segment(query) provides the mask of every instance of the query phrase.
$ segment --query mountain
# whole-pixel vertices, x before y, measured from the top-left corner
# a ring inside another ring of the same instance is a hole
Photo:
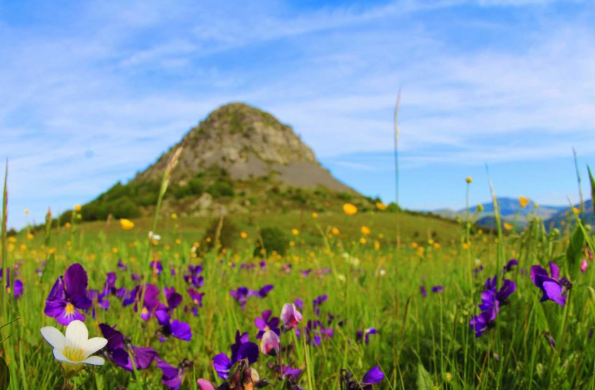
[[[136,176],[135,182],[143,182],[161,179],[165,167],[176,149],[183,147],[176,170],[172,174],[172,180],[184,181],[191,179],[198,173],[213,167],[226,170],[232,180],[244,180],[254,177],[265,177],[274,173],[280,182],[289,186],[312,188],[319,186],[338,191],[355,192],[351,188],[336,179],[319,164],[313,151],[298,137],[290,126],[283,124],[270,114],[242,103],[231,103],[217,109],[197,126],[189,131],[180,142],[159,158],[157,162]]]
[[[545,221],[546,226],[551,226],[559,228],[563,225],[563,222],[572,222],[574,219],[573,210],[569,207],[567,207],[555,214]],[[585,212],[583,218],[583,220],[585,223],[593,225],[594,223],[593,204],[593,200],[587,200],[584,205],[585,207]],[[577,204],[572,207],[580,209],[580,204]]]
[[[294,209],[322,210],[332,204],[349,201],[363,207],[373,207],[373,202],[335,178],[318,161],[314,153],[289,126],[282,123],[272,115],[244,103],[231,103],[216,109],[195,127],[191,128],[178,144],[174,145],[153,164],[126,183],[118,183],[81,209],[84,220],[104,219],[110,214],[117,218],[151,215],[157,200],[160,185],[166,166],[177,149],[182,148],[177,165],[171,174],[170,183],[164,204],[164,210],[191,216],[205,215],[222,212],[283,211]]]
[[[523,208],[520,207],[520,202],[519,198],[500,197],[497,200],[500,214],[504,222],[513,223],[516,217],[516,223],[520,226],[526,225],[530,216],[534,215],[546,221],[569,208],[564,206],[538,205],[531,201]],[[477,226],[481,226],[492,227],[496,226],[494,214],[494,206],[492,202],[487,202],[480,205],[475,205],[470,207],[471,216]],[[467,209],[461,209],[457,211],[444,209],[434,211],[435,214],[448,218],[466,217]],[[478,211],[479,207],[483,211]]]

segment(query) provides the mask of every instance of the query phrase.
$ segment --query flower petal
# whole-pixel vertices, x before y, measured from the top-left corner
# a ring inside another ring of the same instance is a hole
[[[47,327],[41,328],[40,332],[44,339],[55,349],[62,350],[65,344],[65,337],[58,329],[54,327],[49,326]]]
[[[64,355],[61,349],[55,349],[54,348],[53,353],[54,356],[57,361],[69,363],[74,364],[79,364],[73,362],[64,356]]]
[[[104,358],[97,356],[90,356],[82,362],[87,364],[100,366],[104,364],[105,362]]]
[[[103,348],[107,343],[107,339],[100,337],[95,337],[90,339],[86,342],[84,346],[84,350],[86,355],[89,356],[93,354]]]
[[[68,325],[65,333],[66,339],[67,344],[81,348],[84,348],[88,340],[88,331],[86,325],[82,321],[78,320],[74,320]]]

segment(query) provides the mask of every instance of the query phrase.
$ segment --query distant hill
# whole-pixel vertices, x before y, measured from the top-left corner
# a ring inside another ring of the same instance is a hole
[[[570,208],[563,206],[538,205],[531,201],[523,208],[520,207],[520,202],[519,198],[502,197],[497,198],[499,209],[503,222],[507,222],[512,223],[517,217],[517,223],[520,227],[526,225],[530,216],[536,216],[547,222],[556,216],[560,215]],[[494,214],[494,206],[492,202],[481,203],[482,211],[478,211],[479,205],[470,206],[470,212],[477,226],[494,227],[496,226]],[[466,209],[455,210],[441,209],[433,212],[438,215],[448,218],[455,218],[459,217],[464,218],[466,214]]]
[[[362,210],[374,208],[374,200],[365,197],[337,179],[319,163],[314,153],[289,126],[282,123],[272,115],[244,103],[231,103],[216,109],[195,127],[191,128],[178,144],[174,145],[153,164],[126,183],[118,183],[82,208],[83,219],[89,221],[106,219],[109,214],[117,218],[133,218],[151,215],[157,200],[160,184],[166,165],[175,151],[181,147],[182,151],[176,167],[172,173],[169,187],[163,207],[165,212],[175,212],[183,216],[200,216],[220,213],[281,212],[292,210],[320,210],[349,201],[357,205]]]
[[[563,221],[573,221],[574,217],[573,212],[569,207],[560,211],[552,216],[545,222],[546,226],[561,227]],[[586,200],[585,203],[585,212],[583,218],[583,220],[585,223],[593,225],[594,223],[593,204],[592,200]],[[580,204],[578,204],[573,207],[580,208]]]

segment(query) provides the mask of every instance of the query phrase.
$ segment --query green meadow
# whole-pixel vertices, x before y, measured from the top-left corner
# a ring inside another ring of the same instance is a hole
[[[249,341],[257,344],[255,320],[266,309],[279,318],[284,305],[302,299],[302,320],[296,328],[281,331],[278,352],[274,357],[261,353],[251,367],[271,389],[383,389],[586,389],[595,387],[595,367],[593,263],[593,239],[590,227],[582,224],[580,211],[561,229],[547,229],[539,219],[533,219],[527,228],[486,231],[471,226],[472,215],[457,223],[428,216],[378,210],[346,215],[339,204],[320,213],[299,212],[246,218],[227,216],[215,220],[215,236],[208,235],[211,218],[183,218],[157,211],[157,218],[132,220],[128,226],[119,221],[80,223],[74,211],[71,221],[59,228],[29,228],[9,237],[5,229],[2,240],[3,264],[13,275],[2,295],[1,357],[7,362],[10,378],[9,389],[148,389],[177,388],[164,385],[164,374],[155,361],[144,369],[126,370],[116,364],[105,349],[95,353],[105,359],[103,366],[79,365],[74,376],[53,357],[52,348],[41,336],[40,329],[47,326],[66,329],[43,311],[54,282],[73,264],[80,263],[88,275],[88,288],[101,291],[110,272],[116,274],[115,287],[130,292],[137,285],[153,284],[160,291],[159,302],[167,302],[164,288],[173,288],[182,295],[182,303],[170,312],[172,317],[189,325],[192,338],[163,337],[162,324],[155,318],[145,319],[117,293],[105,295],[110,307],[101,308],[95,295],[92,308],[81,311],[90,337],[101,336],[100,323],[114,327],[126,337],[126,345],[154,348],[159,358],[178,370],[181,389],[197,389],[197,379],[208,379],[215,388],[257,388],[256,382],[239,386],[219,377],[212,363],[216,354],[229,353],[237,331],[248,333]],[[559,267],[562,290],[549,293],[565,301],[541,300],[544,290],[532,281],[531,268],[539,265],[546,269],[551,261]],[[492,290],[498,295],[507,283],[515,284],[513,291],[493,299],[494,313],[479,336],[469,321],[486,309],[479,307],[487,291],[486,280],[498,275]],[[265,250],[261,230],[276,226],[286,244],[283,254]],[[194,286],[203,295],[201,306],[187,296],[189,266],[201,265],[202,284]],[[274,288],[264,296],[251,296],[242,304],[229,293],[243,286],[255,292],[268,284]],[[233,248],[222,247],[224,227],[231,220],[235,224]],[[375,366],[384,374],[380,382],[369,386],[360,379]],[[300,370],[294,378],[283,374],[279,368],[285,366]],[[22,284],[22,294],[15,299],[13,292],[17,278]],[[319,306],[313,305],[314,299],[327,296]],[[504,269],[512,258],[519,263]],[[134,350],[127,346],[130,360]],[[356,337],[359,330],[368,337]]]

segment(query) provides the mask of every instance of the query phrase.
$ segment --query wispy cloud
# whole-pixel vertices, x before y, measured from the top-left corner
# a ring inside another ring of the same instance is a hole
[[[293,126],[324,160],[362,171],[374,166],[342,158],[355,153],[389,153],[392,147],[392,112],[396,90],[403,88],[401,124],[404,168],[443,163],[474,163],[535,160],[564,155],[572,145],[578,144],[584,154],[595,155],[590,145],[595,145],[595,31],[591,22],[595,14],[593,4],[578,1],[410,0],[378,3],[305,7],[287,2],[263,1],[246,3],[238,1],[176,2],[148,1],[82,3],[70,10],[28,8],[36,22],[23,23],[19,11],[0,4],[1,59],[0,156],[11,158],[12,215],[18,215],[23,208],[51,201],[59,210],[91,198],[117,180],[125,180],[151,162],[215,107],[230,101],[247,101],[269,111]]]

